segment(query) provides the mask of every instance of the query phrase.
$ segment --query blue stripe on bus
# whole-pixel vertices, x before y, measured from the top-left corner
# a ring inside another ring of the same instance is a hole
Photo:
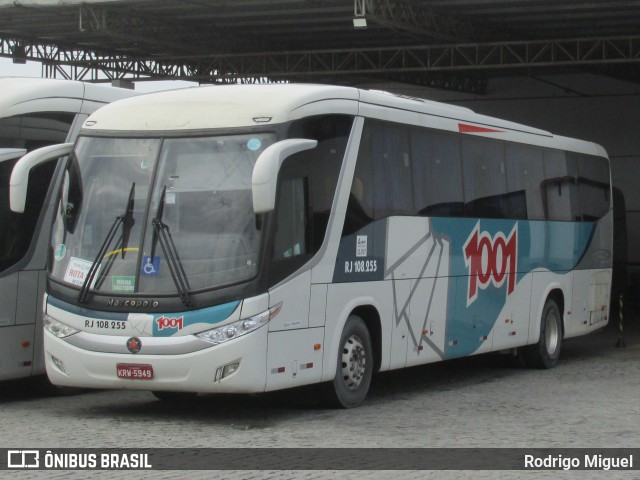
[[[517,275],[515,281],[515,288],[525,275],[536,269],[541,268],[558,273],[570,272],[576,267],[585,254],[593,236],[596,224],[588,222],[558,222],[470,219],[431,218],[432,226],[436,234],[446,237],[450,244],[450,273],[447,323],[445,342],[445,359],[470,355],[483,345],[482,338],[490,334],[507,300],[508,282],[499,287],[491,285],[482,291],[472,303],[468,302],[469,267],[465,261],[464,246],[475,227],[479,224],[479,230],[493,238],[500,233],[506,236],[517,226]]]

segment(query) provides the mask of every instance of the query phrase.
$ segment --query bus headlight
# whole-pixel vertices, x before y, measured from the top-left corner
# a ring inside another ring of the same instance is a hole
[[[45,314],[43,320],[44,328],[55,336],[59,338],[65,338],[80,331],[55,319]]]
[[[233,339],[238,338],[259,328],[266,324],[280,312],[282,303],[281,303],[265,311],[246,319],[242,319],[233,323],[199,333],[195,335],[204,340],[213,344],[219,344]]]

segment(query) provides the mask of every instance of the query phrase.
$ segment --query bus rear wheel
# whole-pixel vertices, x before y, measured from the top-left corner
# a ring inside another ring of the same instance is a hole
[[[336,373],[333,382],[327,385],[327,399],[330,405],[342,408],[351,408],[359,406],[364,402],[370,386],[374,364],[372,344],[369,332],[363,320],[355,315],[351,315],[347,320],[342,334],[338,353]]]
[[[540,337],[537,343],[523,348],[521,352],[521,359],[526,367],[532,368],[547,369],[555,367],[558,361],[560,355],[562,340],[562,318],[560,310],[555,300],[549,297],[544,306],[540,324]]]

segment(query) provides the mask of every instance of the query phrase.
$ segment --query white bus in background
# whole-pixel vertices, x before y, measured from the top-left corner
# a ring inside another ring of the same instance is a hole
[[[30,78],[1,78],[0,83],[0,170],[0,285],[0,381],[45,374],[42,340],[42,300],[46,282],[45,268],[48,252],[48,237],[53,217],[52,193],[57,187],[54,174],[58,165],[56,156],[32,169],[29,175],[29,189],[26,193],[23,213],[13,213],[9,207],[9,185],[11,174],[19,158],[29,151],[75,139],[80,127],[90,114],[109,102],[134,95],[134,91],[73,81]],[[60,150],[53,148],[53,155]]]
[[[334,405],[357,407],[365,399],[373,373],[492,351],[518,352],[526,366],[549,368],[557,363],[563,339],[593,332],[607,325],[612,259],[612,216],[609,162],[601,146],[433,102],[344,87],[298,85],[208,87],[147,95],[114,103],[93,114],[83,126],[67,165],[52,234],[44,321],[47,374],[54,385],[151,390],[160,399],[175,399],[197,392],[260,392],[320,383]]]

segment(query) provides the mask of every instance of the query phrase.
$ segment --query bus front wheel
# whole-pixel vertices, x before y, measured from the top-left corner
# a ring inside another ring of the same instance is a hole
[[[557,364],[560,353],[562,341],[562,315],[555,300],[549,297],[544,306],[540,324],[540,336],[539,341],[535,344],[523,348],[521,358],[525,366],[532,368],[547,369],[552,368]]]
[[[327,399],[331,405],[343,408],[353,408],[362,404],[368,392],[372,377],[374,362],[372,345],[370,335],[365,323],[359,316],[351,315],[347,320],[340,341],[340,347],[338,353],[336,373],[334,380],[327,387]]]

